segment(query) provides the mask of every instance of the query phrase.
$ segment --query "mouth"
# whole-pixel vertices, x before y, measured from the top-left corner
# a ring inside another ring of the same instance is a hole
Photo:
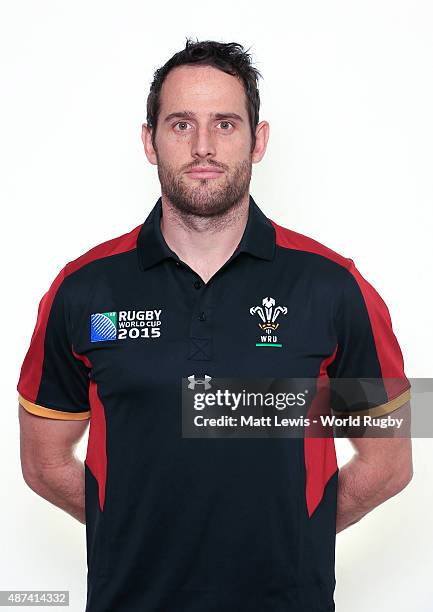
[[[223,175],[225,173],[221,170],[214,169],[208,168],[195,168],[185,173],[189,178],[194,179],[215,179]]]

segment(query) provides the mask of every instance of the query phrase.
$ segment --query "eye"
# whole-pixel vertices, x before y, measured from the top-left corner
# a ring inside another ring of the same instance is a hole
[[[234,125],[230,122],[225,120],[221,120],[218,125],[224,126],[223,127],[223,131],[226,131],[232,127],[234,127]]]
[[[174,127],[175,129],[178,125],[179,127],[180,128],[176,131],[188,131],[185,127],[191,125],[187,122],[185,121],[181,121],[174,124],[173,128]]]

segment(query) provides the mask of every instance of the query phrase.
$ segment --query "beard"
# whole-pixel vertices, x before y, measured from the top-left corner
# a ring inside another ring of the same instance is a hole
[[[212,179],[198,179],[188,185],[185,181],[182,174],[177,172],[168,164],[163,163],[157,155],[158,167],[158,174],[161,186],[161,192],[179,212],[204,217],[216,217],[221,216],[239,203],[248,191],[251,179],[252,169],[251,157],[240,162],[230,172],[226,166],[212,162],[201,165],[208,165],[210,170],[214,168],[226,170],[224,178]],[[191,170],[199,164],[188,166],[184,170]],[[222,184],[215,184],[218,180]]]

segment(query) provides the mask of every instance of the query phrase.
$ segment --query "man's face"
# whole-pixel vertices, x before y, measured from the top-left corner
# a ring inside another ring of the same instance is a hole
[[[167,76],[163,84],[160,97],[160,109],[154,147],[162,193],[181,211],[207,217],[220,215],[238,203],[248,191],[251,178],[252,160],[252,137],[246,105],[246,95],[242,83],[235,77],[209,66],[182,66],[172,70]]]

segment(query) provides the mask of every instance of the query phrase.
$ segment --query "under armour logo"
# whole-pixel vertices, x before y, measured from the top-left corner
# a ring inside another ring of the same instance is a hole
[[[212,377],[207,375],[204,376],[204,378],[197,378],[193,375],[189,376],[188,377],[189,382],[188,386],[188,389],[192,389],[194,390],[196,385],[199,384],[204,385],[204,389],[207,390],[211,388],[211,385],[209,381],[210,381]]]

